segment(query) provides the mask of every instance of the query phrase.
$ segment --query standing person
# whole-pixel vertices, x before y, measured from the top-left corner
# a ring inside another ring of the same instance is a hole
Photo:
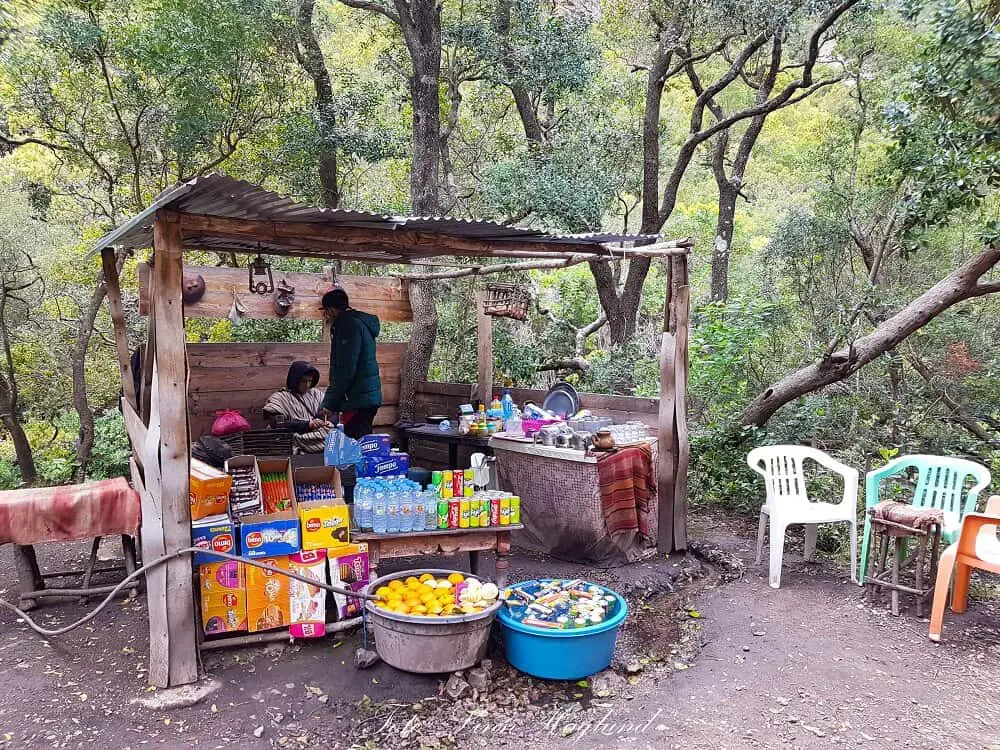
[[[346,434],[356,440],[371,433],[375,416],[382,403],[381,381],[376,356],[376,339],[380,331],[380,322],[377,316],[351,309],[346,291],[336,287],[321,298],[325,323],[330,324],[331,336],[330,379],[322,405],[324,412],[333,423],[338,412]]]
[[[319,371],[304,361],[294,361],[290,366],[286,379],[286,387],[270,396],[262,409],[270,428],[290,430],[294,435],[294,444],[298,452],[319,453],[323,451],[326,436],[332,426],[322,417],[321,406],[324,392],[315,387],[319,381]]]

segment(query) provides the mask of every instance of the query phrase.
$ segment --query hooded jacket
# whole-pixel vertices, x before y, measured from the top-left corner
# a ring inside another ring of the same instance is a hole
[[[379,407],[382,403],[382,392],[378,364],[376,358],[376,339],[380,332],[380,322],[377,316],[347,308],[340,314],[331,326],[331,348],[329,384],[322,406],[332,412],[347,411]]]

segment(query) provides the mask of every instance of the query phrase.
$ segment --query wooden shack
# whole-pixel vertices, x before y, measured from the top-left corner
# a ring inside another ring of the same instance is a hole
[[[659,438],[659,547],[665,553],[686,547],[686,474],[688,450],[685,414],[688,303],[687,242],[661,243],[623,250],[617,235],[555,235],[495,223],[444,218],[394,217],[359,211],[322,209],[300,204],[251,184],[220,175],[208,175],[165,190],[148,208],[101,239],[93,249],[101,254],[122,379],[122,407],[132,449],[132,482],[142,498],[141,551],[145,562],[191,545],[188,486],[191,437],[203,432],[219,407],[240,408],[255,421],[265,397],[283,384],[288,364],[295,359],[311,360],[323,373],[330,354],[327,343],[187,344],[184,317],[224,318],[236,301],[246,317],[273,317],[273,298],[249,291],[247,268],[188,268],[206,278],[206,291],[199,301],[185,307],[181,301],[185,250],[219,251],[244,256],[293,256],[381,264],[455,266],[461,276],[494,273],[496,268],[473,265],[476,258],[509,261],[512,268],[566,266],[583,262],[620,262],[624,256],[664,258],[669,269],[661,353],[661,393],[656,416]],[[190,555],[183,554],[146,573],[150,634],[150,683],[163,688],[197,680],[197,638]],[[152,247],[150,262],[140,268],[140,308],[149,317],[137,400],[117,270],[127,252]],[[391,322],[412,320],[406,279],[389,277],[339,277],[355,305]],[[377,354],[387,397],[377,423],[387,429],[395,421],[405,344],[380,344]],[[275,274],[296,290],[289,317],[320,320],[319,299],[331,282],[321,274]],[[652,402],[641,408],[651,419]]]

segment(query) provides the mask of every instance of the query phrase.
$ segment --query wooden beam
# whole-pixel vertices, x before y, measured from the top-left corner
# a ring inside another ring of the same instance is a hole
[[[228,317],[233,301],[234,289],[249,319],[274,319],[278,317],[273,308],[274,295],[259,295],[248,292],[248,273],[246,268],[199,266],[184,266],[184,275],[202,275],[207,288],[199,302],[183,306],[185,318],[224,319]],[[338,283],[348,292],[353,307],[377,315],[382,321],[403,322],[412,321],[408,284],[400,279],[391,277],[339,276]],[[323,320],[320,300],[332,284],[327,274],[299,273],[272,270],[275,285],[282,280],[295,289],[293,305],[286,318],[302,320]],[[147,264],[139,264],[139,313],[147,314],[149,306],[149,273]]]
[[[154,225],[155,263],[154,267],[153,306],[157,321],[155,356],[157,370],[160,429],[161,508],[165,554],[190,546],[189,460],[190,454],[187,420],[186,368],[184,321],[181,296],[183,268],[180,226],[173,217],[157,215]],[[187,684],[197,680],[197,641],[192,586],[192,567],[190,557],[184,556],[166,563],[167,628],[169,633],[169,686]]]
[[[590,244],[556,243],[534,240],[493,242],[482,239],[458,237],[409,229],[390,230],[304,222],[272,222],[182,213],[178,217],[185,235],[233,237],[245,237],[255,241],[268,242],[302,241],[316,245],[331,243],[344,247],[364,250],[383,251],[390,250],[406,256],[428,257],[444,254],[467,256],[493,256],[516,252],[532,253],[538,258],[548,254],[566,255],[575,253],[602,254],[607,252],[604,247]]]
[[[683,285],[679,287],[675,296],[676,320],[676,341],[674,373],[675,396],[674,405],[677,445],[677,459],[673,484],[674,493],[673,504],[673,545],[675,550],[687,550],[687,473],[690,451],[686,411],[686,389],[687,385],[689,302],[690,288],[687,284],[686,271],[685,267],[682,279]]]
[[[120,371],[120,375],[124,397],[134,408],[138,407],[133,376],[125,321],[120,288],[120,283],[115,251],[107,247],[102,252],[102,261],[106,290],[110,313],[112,319],[114,336]]]
[[[675,382],[675,359],[676,341],[674,335],[667,330],[665,325],[661,335],[660,358],[660,393],[658,419],[657,464],[657,487],[658,509],[657,544],[659,553],[668,554],[674,551],[674,482],[677,460],[675,410],[676,387]],[[665,323],[669,313],[664,311]]]
[[[140,466],[143,466],[142,451],[147,439],[148,433],[147,429],[141,418],[130,403],[123,397],[121,401],[121,405],[124,421],[132,450],[133,457],[138,461]]]
[[[477,334],[477,352],[478,374],[477,378],[478,390],[481,401],[489,405],[491,397],[493,384],[492,382],[494,364],[493,349],[493,319],[484,313],[484,305],[486,300],[487,292],[483,290],[475,291],[474,297],[476,308]]]

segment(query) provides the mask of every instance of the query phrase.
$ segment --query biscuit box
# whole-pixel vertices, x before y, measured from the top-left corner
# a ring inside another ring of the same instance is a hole
[[[241,553],[244,557],[252,559],[292,554],[301,550],[299,517],[297,509],[271,514],[256,514],[244,517],[241,522],[239,534]]]
[[[361,438],[359,442],[360,449],[363,456],[367,456],[384,458],[389,456],[391,452],[391,439],[389,435],[379,434],[371,434]]]
[[[315,638],[325,636],[326,591],[318,586],[313,586],[295,579],[289,579],[290,619],[290,635],[299,638]],[[305,551],[289,556],[289,570],[319,582],[326,582],[326,552],[322,550],[316,551]]]
[[[348,546],[340,550],[332,550],[328,554],[331,584],[362,593],[370,581],[370,572],[368,546],[365,542]],[[334,592],[334,598],[340,620],[361,615],[362,600]]]
[[[201,594],[201,612],[204,631],[207,635],[247,630],[247,618],[245,576],[243,564],[235,561],[224,561],[199,566],[199,583]]]
[[[303,550],[334,550],[345,546],[349,543],[350,533],[350,509],[339,499],[335,504],[324,501],[303,502],[298,504],[302,535],[301,545]]]
[[[358,466],[358,476],[366,478],[391,475],[406,474],[409,470],[409,456],[405,453],[393,453],[387,457],[364,456]]]
[[[289,626],[290,619],[289,577],[279,573],[250,565],[246,565],[247,624],[250,632],[256,632]],[[290,565],[289,556],[275,556],[260,561],[279,569],[288,570]]]
[[[220,514],[200,519],[192,523],[191,535],[192,539],[192,546],[202,549],[228,553],[234,555],[239,554],[238,539],[236,528],[231,518],[226,514]],[[202,553],[195,553],[193,557],[193,565],[201,565],[220,562],[222,558]]]
[[[209,516],[228,513],[228,502],[232,479],[230,475],[192,457],[190,467],[189,489],[190,511],[191,520],[198,520]]]

